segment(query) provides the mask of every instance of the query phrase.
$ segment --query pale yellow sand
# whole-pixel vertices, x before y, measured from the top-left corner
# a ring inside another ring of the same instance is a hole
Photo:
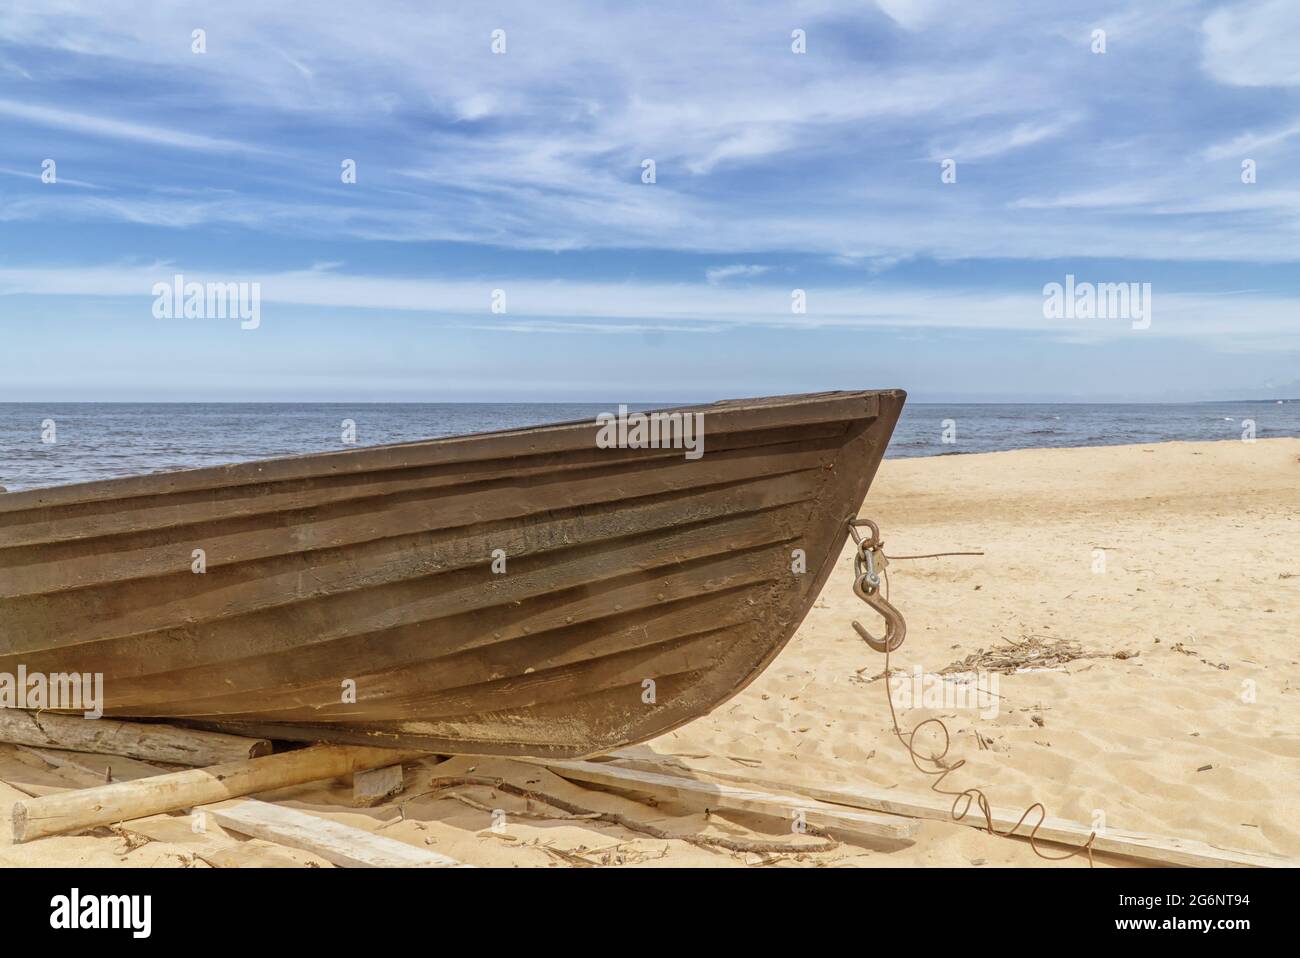
[[[900,554],[982,549],[987,555],[898,562],[891,566],[892,597],[910,622],[909,636],[892,665],[935,672],[983,647],[1037,636],[1076,639],[1090,652],[1140,652],[1136,658],[1080,660],[1058,669],[999,677],[1000,713],[990,721],[971,711],[910,710],[899,718],[908,728],[925,717],[943,716],[955,738],[948,758],[969,760],[948,782],[983,788],[1000,810],[1016,813],[1038,800],[1055,816],[1089,823],[1100,809],[1111,826],[1300,857],[1300,440],[1277,440],[1030,451],[885,462],[863,513],[881,522],[887,553]],[[860,682],[881,670],[881,656],[868,650],[848,626],[855,617],[878,633],[879,624],[851,592],[849,552],[787,650],[744,693],[715,713],[652,744],[654,749],[761,759],[764,778],[865,782],[912,791],[929,787],[890,732],[882,681]],[[866,857],[870,864],[1035,864],[1027,846],[939,824],[910,850]],[[1105,548],[1105,573],[1093,572],[1095,548]],[[977,730],[992,746],[979,749]],[[1253,683],[1255,702],[1242,701]]]
[[[998,676],[999,713],[988,718],[971,709],[901,710],[903,726],[939,715],[954,734],[949,759],[968,761],[948,782],[983,788],[999,811],[1015,813],[1040,800],[1053,816],[1088,823],[1100,812],[1109,826],[1300,857],[1300,439],[1017,452],[885,462],[863,513],[877,519],[893,555],[982,549],[987,555],[897,562],[891,566],[891,596],[909,620],[909,636],[892,665],[934,672],[982,648],[1034,637],[1075,639],[1093,656],[1054,669]],[[865,647],[848,624],[855,617],[875,631],[880,625],[851,593],[851,553],[846,550],[819,601],[788,647],[748,689],[714,713],[639,749],[684,757],[693,764],[772,780],[869,784],[920,793],[929,787],[890,732],[880,655]],[[726,853],[636,835],[613,825],[520,818],[523,800],[480,788],[460,792],[472,802],[507,811],[505,832],[491,832],[491,813],[448,798],[418,797],[434,774],[499,775],[594,809],[615,811],[680,834],[697,830],[767,841],[816,842],[768,819],[660,808],[562,782],[543,770],[503,761],[454,759],[435,774],[432,761],[408,772],[404,821],[393,806],[353,811],[341,785],[293,791],[291,804],[480,865],[565,866],[571,854],[600,865],[755,865],[764,856]],[[1026,845],[941,822],[928,822],[915,844],[840,847],[773,865],[1044,865]],[[100,834],[0,848],[0,864],[188,864],[185,848],[156,842],[128,851],[120,837]],[[0,746],[0,781],[10,781],[20,760]],[[0,817],[17,794],[0,785]],[[1105,571],[1095,571],[1095,549],[1105,549]]]

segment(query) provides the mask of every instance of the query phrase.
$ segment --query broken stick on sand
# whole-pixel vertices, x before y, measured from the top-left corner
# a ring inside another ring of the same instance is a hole
[[[15,802],[13,808],[13,841],[18,844],[36,838],[126,821],[174,810],[215,803],[268,790],[332,778],[357,771],[422,758],[426,753],[356,746],[318,745],[290,752],[173,773]]]
[[[272,745],[266,740],[184,728],[168,724],[119,721],[108,719],[87,720],[81,716],[0,707],[0,742],[34,747],[126,756],[135,759],[198,767],[242,760],[270,754]]]

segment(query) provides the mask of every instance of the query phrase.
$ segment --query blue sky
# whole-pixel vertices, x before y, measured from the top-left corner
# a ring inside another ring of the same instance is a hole
[[[834,388],[903,386],[918,400],[1169,400],[1300,396],[1300,4],[1283,0],[1133,4],[917,2],[623,3],[168,3],[5,0],[0,34],[0,400],[697,400]],[[261,327],[251,331],[226,318],[156,319],[152,286],[180,273],[190,281],[260,283]],[[1116,319],[1046,319],[1042,288],[1070,274],[1085,283],[1151,283],[1151,328]],[[791,290],[806,290],[807,313],[791,312]],[[490,312],[493,289],[506,291],[506,313]],[[357,183],[341,182],[343,160],[356,161]],[[956,183],[941,182],[941,163],[956,161]],[[656,183],[642,183],[643,160],[656,161]],[[805,31],[806,54],[792,52],[792,30]],[[1242,183],[1242,161],[1255,161],[1256,183]],[[505,53],[492,52],[492,31],[505,30]],[[43,160],[55,160],[56,182],[42,182]]]

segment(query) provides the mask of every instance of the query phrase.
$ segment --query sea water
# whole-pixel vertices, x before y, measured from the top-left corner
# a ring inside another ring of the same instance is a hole
[[[592,421],[618,406],[598,403],[462,404],[300,404],[0,403],[0,484],[10,491],[85,481],[348,448],[351,439],[358,447],[569,421]],[[886,457],[942,455],[1041,447],[1087,446],[1186,440],[1234,440],[1300,435],[1300,400],[1178,404],[907,404]],[[660,408],[667,404],[630,404],[632,410]]]

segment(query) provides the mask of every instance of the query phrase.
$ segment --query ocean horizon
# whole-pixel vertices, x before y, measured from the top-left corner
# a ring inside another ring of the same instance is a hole
[[[0,404],[0,485],[11,491],[342,449],[406,442],[563,422],[593,420],[601,412],[617,412],[618,403],[335,403],[279,403],[40,402]],[[1044,448],[1080,447],[1162,442],[1261,439],[1300,436],[1300,399],[1175,403],[908,403],[890,442],[886,459]],[[624,403],[632,411],[669,407],[671,403]]]

